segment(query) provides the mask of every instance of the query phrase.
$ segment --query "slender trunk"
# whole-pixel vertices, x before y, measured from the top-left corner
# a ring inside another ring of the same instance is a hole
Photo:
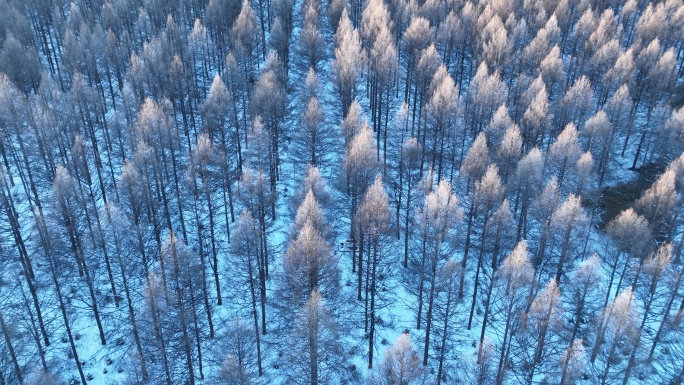
[[[684,270],[680,270],[675,283],[668,299],[663,318],[659,326],[650,349],[648,357],[646,361],[650,363],[651,362],[657,345],[660,341],[663,332],[666,327],[667,319],[672,307],[675,298],[680,285],[682,281],[682,277],[684,276]]]
[[[376,276],[378,260],[378,241],[377,236],[374,243],[373,257],[372,262],[371,284],[370,293],[370,321],[369,344],[369,361],[368,368],[372,370],[373,364],[374,343],[375,329],[375,311],[376,283],[377,281]]]
[[[451,316],[452,294],[453,294],[452,285],[453,277],[450,278],[449,286],[447,292],[447,298],[445,299],[446,305],[444,317],[444,325],[442,331],[442,336],[440,345],[440,349],[439,362],[437,376],[437,385],[440,385],[442,380],[444,362],[446,347],[448,331],[449,321]]]
[[[365,274],[364,307],[364,332],[369,332],[369,321],[370,323],[369,315],[370,317],[369,310],[369,301],[370,279],[370,267],[366,269]],[[370,257],[370,241],[367,249],[367,253]],[[370,264],[370,262],[367,263]]]
[[[159,311],[154,301],[151,301],[151,310],[155,332],[155,336],[160,345],[161,354],[162,358],[162,365],[164,369],[165,373],[166,385],[172,385],[172,381],[170,371],[167,352],[166,351],[166,343],[164,339],[163,331],[159,319]],[[150,282],[148,277],[148,287]]]
[[[310,381],[311,385],[319,385],[318,376],[318,336],[319,330],[318,308],[316,308],[310,313],[308,322],[309,332],[309,357]]]
[[[23,383],[23,378],[22,371],[19,365],[15,351],[11,340],[9,331],[4,319],[3,311],[0,308],[0,328],[4,337],[6,346],[8,350],[14,370],[16,378],[19,384]]]
[[[79,235],[76,232],[72,222],[67,214],[65,214],[66,223],[69,233],[72,251],[76,256],[77,260],[81,261],[83,267],[84,279],[88,288],[93,312],[102,345],[106,345],[106,339],[100,317],[98,304],[93,281],[91,278],[90,271],[85,261],[83,254],[82,246]]]
[[[605,368],[601,377],[601,385],[606,385],[607,378],[610,368],[611,367],[614,360],[615,341],[614,339],[610,346],[609,354],[606,360],[606,364]]]
[[[482,323],[480,337],[478,350],[483,346],[488,317],[489,317],[490,305],[493,286],[493,276],[487,286],[487,293],[485,298],[483,319]],[[480,359],[480,354],[478,354],[478,362]]]
[[[47,371],[48,369],[47,363],[45,357],[45,350],[41,342],[41,334],[36,325],[36,321],[33,314],[30,304],[23,287],[21,285],[19,288],[21,292],[24,306],[27,314],[29,317],[31,329],[31,335],[37,347],[42,369],[43,371]]]
[[[33,271],[23,238],[19,230],[20,228],[13,202],[11,198],[11,194],[3,188],[0,196],[9,221],[15,243],[19,251],[19,255],[22,268],[36,311],[39,327],[46,346],[50,345],[49,338],[45,326],[36,287],[33,281],[35,277]]]
[[[199,371],[200,380],[204,380],[203,365],[202,353],[200,333],[200,328],[198,323],[197,314],[197,307],[196,302],[194,296],[190,299],[192,311],[192,319],[194,326],[194,331],[197,351],[198,373]],[[189,280],[189,292],[194,294],[194,290],[192,280]]]
[[[598,330],[596,334],[596,339],[591,353],[590,362],[593,364],[597,358],[601,345],[603,341],[605,330],[606,315],[604,310],[601,315],[599,322]]]
[[[147,367],[136,319],[134,307],[128,282],[128,275],[126,269],[126,265],[121,256],[121,252],[120,241],[115,229],[114,236],[115,249],[122,279],[124,290],[128,307],[129,316],[137,352],[140,361],[142,374],[144,380],[148,379]]]
[[[362,273],[364,242],[364,234],[363,230],[359,225],[359,248],[358,252],[357,273],[357,278],[358,276],[357,283],[357,300],[362,300],[362,277],[363,277]]]
[[[482,236],[480,242],[480,247],[478,255],[478,261],[476,269],[476,274],[473,289],[473,295],[467,328],[469,330],[471,329],[472,321],[474,313],[476,302],[477,293],[479,282],[480,271],[482,267],[482,261],[484,252],[484,248],[486,239],[486,230],[489,218],[487,217],[483,225],[482,232]]]
[[[471,234],[474,216],[476,215],[475,211],[474,203],[471,203],[468,218],[465,246],[464,249],[464,253],[461,265],[461,273],[459,285],[459,298],[463,298],[463,289],[465,278],[466,267],[469,251],[471,240]]]
[[[82,384],[87,385],[87,383],[74,341],[69,320],[68,319],[63,297],[61,291],[60,284],[58,283],[57,276],[55,271],[55,267],[51,266],[53,282],[57,293],[59,303],[62,316],[65,326],[65,328],[70,345],[72,354],[74,359],[75,359],[77,368]],[[52,265],[52,261],[49,263]]]
[[[213,205],[210,196],[211,194],[209,190],[209,181],[203,181],[205,195],[207,206],[207,210],[209,217],[210,238],[213,261],[211,267],[213,272],[217,297],[217,304],[222,306],[222,299],[219,279],[218,258],[218,254],[216,246],[215,227],[215,223]],[[213,338],[213,331],[211,334],[211,338]]]
[[[641,342],[640,339],[651,308],[656,290],[659,277],[656,276],[652,277],[648,295],[644,300],[644,308],[643,317],[635,339],[635,341],[628,363],[623,380],[622,385],[627,385],[632,370],[635,365],[637,349],[639,348]],[[634,282],[632,291],[635,291],[639,272],[637,272],[637,277]],[[639,269],[641,271],[641,264]]]
[[[508,347],[510,344],[510,340],[512,337],[512,333],[510,333],[512,312],[514,303],[512,299],[509,299],[510,301],[508,308],[503,340],[502,345],[501,344],[502,349],[497,370],[496,385],[502,385],[506,369],[506,363],[508,355]]]
[[[607,287],[606,297],[605,298],[603,307],[605,308],[608,304],[609,299],[617,268],[622,252],[619,252],[617,256],[616,257],[615,261],[616,262],[611,265],[611,272],[609,280],[609,284]],[[627,264],[626,262],[625,267]]]
[[[356,256],[357,251],[356,232],[356,222],[354,219],[354,214],[355,216],[357,202],[356,202],[358,193],[357,190],[357,184],[355,175],[351,176],[347,175],[347,183],[349,186],[349,190],[351,197],[350,214],[349,212],[350,224],[350,239],[352,243],[351,250],[352,248],[352,273],[356,272]]]
[[[410,228],[410,219],[412,199],[412,180],[411,175],[409,175],[407,184],[406,209],[404,227],[404,268],[408,267],[409,248]]]
[[[404,162],[403,151],[400,151],[399,158],[399,166],[398,171],[399,181],[397,187],[397,195],[395,215],[396,230],[396,234],[397,240],[401,240],[401,216],[402,200],[404,192]],[[402,144],[403,142],[403,130],[402,132]],[[404,267],[406,267],[406,263],[404,263]]]
[[[170,144],[169,149],[170,147],[171,160],[173,172],[173,177],[175,188],[175,193],[178,207],[179,221],[181,225],[181,229],[184,239],[187,239],[187,234],[184,217],[182,205],[183,200],[181,199],[179,182],[175,150],[174,146]]]
[[[441,243],[438,238],[435,245],[435,251],[431,263],[431,267],[430,288],[428,300],[428,308],[426,316],[425,342],[423,356],[423,365],[427,367],[429,352],[429,342],[432,323],[432,318],[434,302],[435,288],[436,272],[438,255]]]
[[[405,214],[404,229],[404,259],[403,264],[404,268],[408,268],[409,250],[409,243],[410,225],[411,221],[410,216],[410,192],[407,198],[407,209]]]
[[[195,215],[198,226],[198,243],[199,255],[201,263],[201,273],[202,295],[206,312],[210,334],[210,338],[214,338],[214,328],[209,298],[206,271],[206,266],[203,237],[202,231],[203,227],[199,214],[197,205],[198,197],[196,184],[195,183],[194,188],[195,201],[194,199],[195,209]],[[211,205],[207,208],[211,211]]]
[[[266,275],[265,270],[262,262],[262,265],[259,270],[260,292],[261,316],[262,330],[262,334],[265,335],[267,334],[266,323]]]
[[[426,245],[427,241],[426,239],[426,235],[423,235],[421,258],[421,263],[419,267],[419,277],[418,300],[417,323],[416,329],[421,330],[421,326],[423,303],[423,299],[425,279],[425,265]]]
[[[256,338],[257,360],[258,369],[259,377],[263,375],[262,361],[261,356],[261,346],[259,328],[257,305],[256,291],[254,282],[253,265],[251,260],[251,256],[248,249],[248,266],[249,282],[250,292],[252,303],[252,314],[253,318],[254,330]]]
[[[556,273],[555,278],[556,282],[560,282],[560,279],[564,269],[563,269],[566,261],[568,250],[571,232],[573,226],[568,226],[565,232],[564,240],[562,246]]]
[[[181,288],[181,278],[178,257],[176,251],[176,245],[172,244],[173,271],[175,288],[174,289],[176,296],[176,306],[179,313],[178,318],[183,336],[181,341],[184,353],[185,353],[185,361],[189,383],[191,385],[195,385],[192,353],[191,355],[190,339],[187,322],[186,311],[185,305],[183,299],[183,291]]]

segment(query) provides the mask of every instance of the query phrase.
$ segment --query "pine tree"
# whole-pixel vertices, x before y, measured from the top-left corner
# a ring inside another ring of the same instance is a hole
[[[325,41],[319,29],[319,6],[317,0],[308,0],[304,2],[302,12],[304,16],[303,26],[300,32],[299,39],[299,48],[301,52],[301,57],[306,60],[306,66],[318,71],[319,62],[325,57]]]
[[[541,188],[541,184],[543,180],[543,174],[544,160],[541,152],[537,147],[533,147],[519,162],[516,168],[514,184],[516,193],[515,207],[514,211],[518,211],[516,206],[520,206],[519,213],[519,218],[516,237],[518,240],[526,238],[528,230],[527,218],[531,203],[531,201],[536,195]]]
[[[603,276],[601,272],[601,262],[597,254],[593,254],[591,257],[577,264],[572,272],[568,281],[568,289],[566,289],[566,310],[569,312],[572,329],[569,341],[575,342],[579,334],[582,340],[587,339],[589,330],[586,325],[593,315],[599,308],[601,292],[602,287],[600,283]]]
[[[480,35],[478,41],[481,48],[480,53],[483,62],[495,69],[500,68],[505,68],[509,57],[511,48],[507,31],[499,15],[494,15],[487,23],[481,31],[479,31]]]
[[[217,204],[213,195],[213,190],[217,180],[222,174],[221,170],[216,167],[220,157],[215,153],[214,146],[207,135],[201,133],[191,154],[191,162],[188,172],[187,178],[191,180],[191,186],[194,198],[195,224],[198,230],[197,239],[200,259],[206,267],[205,254],[208,258],[209,264],[213,272],[218,306],[222,304],[222,300],[219,277],[218,254],[218,247],[216,239],[217,228],[215,214]],[[225,218],[226,232],[230,237],[227,212]],[[208,220],[208,237],[202,230]],[[203,286],[206,293],[206,273],[203,272]],[[204,238],[209,238],[209,243],[205,251]],[[213,325],[210,330],[210,334],[213,338]],[[201,208],[206,207],[206,211]]]
[[[420,377],[422,369],[420,365],[420,359],[414,348],[409,334],[403,333],[386,351],[378,373],[380,384],[402,384],[409,385]]]
[[[213,141],[218,143],[226,158],[225,167],[226,174],[230,171],[231,161],[237,160],[237,169],[241,171],[242,165],[242,141],[239,129],[237,111],[233,108],[235,105],[235,101],[223,80],[218,75],[214,77],[207,97],[204,101],[201,108],[201,113],[204,123],[205,130]],[[230,133],[231,126],[234,130],[234,133]],[[229,175],[225,175],[224,178],[228,179]]]
[[[533,300],[524,320],[524,329],[527,333],[528,337],[533,344],[535,340],[533,355],[529,359],[527,367],[531,367],[527,375],[528,382],[532,381],[539,366],[543,365],[545,360],[548,363],[554,349],[548,345],[553,345],[555,338],[563,329],[563,324],[561,294],[556,280],[552,278],[545,287]]]
[[[383,164],[387,164],[387,133],[389,121],[389,113],[392,106],[390,99],[396,84],[396,80],[398,70],[397,65],[397,52],[390,31],[392,25],[382,25],[372,41],[369,52],[369,70],[371,122],[373,130],[376,134],[377,157],[380,159],[380,150],[381,144],[383,153],[382,160]],[[371,1],[367,7],[373,6],[374,1]],[[381,5],[383,0],[379,0]]]
[[[205,289],[202,283],[202,271],[204,267],[201,262],[187,247],[183,242],[177,239],[172,232],[163,243],[160,258],[165,260],[164,266],[166,270],[161,285],[168,294],[162,316],[162,320],[166,329],[165,338],[168,338],[167,346],[173,356],[178,355],[183,364],[182,378],[191,384],[195,384],[195,375],[201,380],[204,380],[202,351],[202,344],[204,337],[204,326],[199,314],[202,299],[205,295]],[[173,351],[176,345],[171,342],[177,339],[181,341],[178,351]],[[205,307],[208,319],[211,324],[211,307]]]
[[[309,166],[306,171],[306,175],[301,183],[299,190],[294,194],[292,203],[293,207],[299,208],[303,201],[308,198],[310,191],[317,203],[324,208],[328,208],[331,203],[332,198],[326,181],[322,177],[320,169],[315,166]]]
[[[554,254],[558,254],[555,276],[556,281],[560,282],[565,272],[567,266],[572,264],[576,260],[582,257],[582,252],[580,248],[588,227],[589,222],[586,213],[581,204],[581,197],[571,194],[554,210],[550,220],[549,234],[549,242]]]
[[[519,242],[511,253],[504,261],[497,272],[497,296],[502,298],[497,310],[505,317],[505,321],[497,369],[496,384],[500,384],[504,382],[509,363],[510,352],[513,338],[520,325],[519,313],[523,311],[526,304],[529,291],[534,279],[534,269],[530,263],[527,248],[527,244],[524,240]]]
[[[549,111],[549,105],[548,94],[544,85],[533,98],[525,111],[521,121],[521,127],[524,139],[524,148],[527,149],[540,145],[543,141],[543,137],[546,132],[551,120],[552,115]]]
[[[333,133],[333,128],[326,122],[322,107],[317,97],[313,96],[307,100],[301,118],[301,125],[296,135],[295,140],[297,151],[297,158],[303,163],[319,167],[327,163],[328,154],[335,152],[335,145],[336,133]]]
[[[357,240],[357,222],[354,218],[361,200],[367,188],[378,169],[378,163],[376,155],[371,131],[367,124],[363,124],[348,146],[343,166],[346,174],[345,187],[345,192],[350,196],[350,216],[351,220],[350,233],[350,238],[352,241],[352,272],[356,272]]]
[[[475,187],[471,198],[469,220],[468,227],[471,229],[475,228],[479,229],[481,235],[477,257],[477,264],[473,289],[473,296],[468,325],[469,330],[471,326],[480,282],[479,283],[480,275],[482,270],[486,244],[487,229],[488,225],[504,195],[505,189],[501,182],[496,165],[490,165],[481,179],[475,182]],[[459,291],[459,296],[463,296],[463,287],[465,280],[465,274],[462,270]],[[462,263],[462,269],[465,270],[469,251],[465,251]],[[466,248],[470,247],[470,236],[466,236]],[[479,218],[483,218],[481,224]]]
[[[493,241],[487,243],[483,248],[491,257],[490,264],[483,263],[482,268],[482,284],[484,288],[484,310],[480,335],[480,346],[487,343],[485,335],[487,326],[493,324],[490,320],[490,314],[493,301],[493,292],[496,282],[495,275],[502,262],[501,258],[504,250],[511,249],[515,242],[515,230],[513,216],[508,200],[504,199],[497,210],[493,213],[487,225],[484,230],[488,239]],[[484,371],[480,375],[487,375],[487,368],[479,368]],[[482,363],[479,357],[478,362]]]
[[[549,147],[548,158],[555,173],[556,171],[559,188],[563,188],[563,184],[566,174],[571,166],[575,164],[581,155],[581,152],[578,141],[578,135],[577,130],[574,124],[569,123],[558,136],[553,144]]]
[[[263,373],[261,342],[261,333],[265,334],[266,326],[266,293],[262,278],[264,274],[261,255],[263,246],[260,239],[261,235],[258,222],[246,209],[240,216],[235,226],[233,240],[230,247],[231,254],[234,258],[233,264],[237,268],[231,268],[229,272],[230,282],[236,285],[246,285],[249,289],[244,291],[236,290],[229,294],[234,298],[236,303],[245,307],[247,313],[251,315],[251,326],[255,344],[258,373],[260,377]]]
[[[401,52],[406,58],[406,71],[404,95],[404,99],[410,106],[411,100],[412,88],[417,87],[418,83],[415,79],[416,67],[422,51],[428,47],[433,31],[430,27],[429,21],[422,17],[414,16],[402,36],[403,48]]]
[[[621,376],[624,368],[620,367],[611,375],[610,369],[622,363],[621,356],[637,343],[639,330],[638,325],[639,312],[634,297],[634,293],[628,289],[620,293],[602,312],[596,332],[596,338],[590,360],[597,370],[601,370],[597,374],[601,379],[601,384],[603,385],[615,379],[616,375]],[[596,364],[598,356],[602,357],[600,363]]]
[[[409,250],[409,241],[412,233],[411,226],[411,219],[415,204],[414,202],[419,196],[415,185],[419,183],[419,174],[421,149],[416,138],[412,137],[404,142],[401,149],[401,157],[399,174],[399,198],[397,202],[397,216],[396,221],[398,229],[400,226],[400,210],[404,211],[403,225],[404,229],[404,252],[403,267],[408,268]],[[404,180],[407,186],[404,189]]]
[[[239,385],[249,383],[254,380],[252,369],[254,357],[253,347],[254,342],[252,332],[248,324],[245,320],[237,317],[231,320],[231,325],[224,338],[226,341],[221,353],[224,357],[216,374],[215,383],[223,385]]]
[[[429,140],[429,143],[422,143],[427,153],[431,155],[430,163],[437,171],[437,175],[438,181],[447,176],[447,167],[450,162],[451,168],[448,179],[452,180],[456,160],[455,156],[445,159],[445,152],[450,146],[454,146],[452,152],[455,153],[455,148],[454,143],[456,139],[455,128],[459,108],[458,91],[453,80],[446,70],[446,67],[442,65],[435,74],[430,84],[431,96],[429,100],[426,104],[427,119],[429,124],[426,128],[426,136]]]
[[[512,173],[515,166],[522,156],[522,149],[523,141],[521,133],[517,125],[513,124],[508,127],[504,133],[499,146],[496,152],[495,159],[503,178],[503,182],[507,183],[509,177]]]
[[[280,156],[281,140],[283,128],[281,122],[285,113],[285,102],[284,85],[279,75],[280,68],[266,68],[261,74],[254,87],[250,102],[253,116],[261,116],[264,127],[268,134],[270,141],[267,151],[268,159],[268,168],[263,168],[269,178],[271,193],[275,195],[276,189],[276,183],[279,179],[280,167]],[[277,67],[280,67],[279,59],[269,54],[269,58],[275,61]],[[276,214],[274,203],[271,206],[271,215],[274,219]]]
[[[54,236],[62,237],[60,244],[64,249],[59,251],[65,255],[70,255],[78,268],[78,274],[83,280],[87,287],[89,300],[98,329],[101,344],[106,346],[106,338],[100,312],[100,305],[96,293],[96,282],[94,278],[97,269],[93,265],[91,258],[87,253],[89,249],[88,237],[84,232],[84,227],[88,226],[84,217],[87,213],[84,208],[84,198],[77,188],[74,180],[66,169],[60,166],[56,171],[52,189],[52,195],[54,202],[54,220],[57,227]]]
[[[369,370],[373,367],[373,359],[376,322],[376,313],[378,305],[381,299],[378,294],[378,288],[384,275],[386,260],[386,253],[382,245],[387,238],[390,218],[390,214],[387,194],[383,185],[381,178],[378,174],[373,184],[368,188],[357,213],[359,225],[359,258],[357,267],[358,275],[358,294],[357,299],[361,300],[362,291],[364,250],[366,255],[365,297],[365,331],[369,334],[368,365]]]
[[[308,299],[312,289],[316,291],[327,300],[333,301],[336,297],[339,290],[339,274],[336,258],[332,255],[330,247],[320,233],[314,226],[314,218],[308,217],[294,239],[291,241],[286,253],[283,257],[283,273],[280,281],[281,291],[280,295],[285,298],[286,309],[300,309]],[[315,204],[315,202],[305,200],[303,205]]]
[[[244,0],[239,13],[229,32],[231,43],[231,48],[240,67],[239,71],[244,74],[246,80],[250,83],[254,82],[254,71],[256,67],[258,44],[259,46],[258,34],[261,33],[261,43],[265,43],[264,30],[260,32],[257,23],[255,14],[248,1]],[[263,58],[265,59],[265,45],[262,49]]]
[[[659,249],[652,254],[638,269],[632,287],[635,295],[641,299],[644,307],[643,316],[638,328],[638,334],[632,347],[632,351],[626,369],[623,381],[623,385],[627,384],[631,373],[638,364],[636,356],[638,349],[643,342],[641,339],[645,329],[650,314],[657,299],[657,289],[659,284],[663,278],[671,262],[673,248],[672,244],[663,244]],[[646,285],[638,285],[641,274],[645,275],[644,280]]]
[[[149,375],[147,362],[142,344],[139,315],[137,315],[133,300],[133,296],[138,294],[137,285],[141,283],[137,278],[141,275],[143,269],[143,258],[138,259],[132,255],[136,247],[131,247],[134,242],[130,237],[133,235],[131,229],[132,225],[126,215],[115,204],[108,204],[105,208],[105,216],[106,236],[113,245],[113,256],[114,264],[118,266],[121,283],[126,300],[129,321],[136,349],[137,357],[140,363],[140,370],[143,380],[149,380]]]
[[[258,272],[258,276],[261,293],[261,299],[265,304],[266,286],[266,281],[269,275],[270,264],[269,257],[270,255],[268,237],[268,227],[271,223],[266,221],[266,213],[267,207],[273,198],[266,184],[266,178],[263,172],[249,169],[244,169],[238,190],[238,194],[245,210],[247,210],[256,223],[257,231],[251,235],[258,234],[257,240],[258,244],[257,248],[252,251],[256,253]],[[262,319],[262,334],[266,334],[265,315]],[[262,305],[262,315],[266,313]]]
[[[304,226],[308,224],[312,226],[313,230],[317,231],[321,237],[327,241],[331,240],[333,234],[333,230],[326,220],[325,215],[316,198],[313,187],[308,189],[308,192],[298,208],[295,216],[295,220],[290,229],[291,238],[295,239]]]
[[[0,72],[5,73],[23,92],[27,94],[37,89],[40,81],[40,60],[37,52],[33,44],[23,44],[11,34],[3,40],[2,49],[0,49]]]
[[[660,239],[665,239],[669,238],[672,231],[673,222],[674,206],[679,200],[679,196],[675,190],[675,176],[674,171],[669,170],[664,173],[654,182],[652,186],[643,193],[642,197],[637,200],[636,205],[639,212],[641,212],[651,225],[655,236]]]
[[[448,363],[445,363],[448,352],[452,349],[453,339],[453,330],[454,325],[453,318],[457,314],[459,302],[458,296],[460,281],[460,272],[461,266],[457,261],[452,259],[443,264],[439,270],[436,282],[440,296],[436,309],[436,320],[441,323],[440,328],[435,331],[440,340],[439,344],[437,380],[437,384],[441,384],[442,381],[447,381],[447,374],[450,370]]]
[[[36,241],[37,247],[45,258],[48,267],[51,280],[58,300],[61,316],[69,342],[71,357],[75,360],[80,379],[83,384],[87,384],[87,382],[79,356],[72,330],[73,321],[69,318],[66,305],[68,298],[64,296],[63,286],[63,279],[64,269],[69,265],[65,263],[63,256],[60,256],[60,250],[63,246],[63,240],[48,227],[48,223],[42,211],[36,208],[33,212],[33,217],[37,240]]]
[[[416,224],[419,230],[422,252],[418,260],[414,262],[419,276],[417,327],[420,330],[424,301],[427,300],[427,307],[425,317],[425,337],[423,357],[423,365],[427,366],[430,343],[430,335],[433,324],[433,316],[436,294],[436,283],[438,267],[442,265],[453,253],[455,246],[455,228],[460,224],[463,213],[459,206],[459,199],[452,193],[451,186],[446,180],[442,180],[436,188],[426,196],[424,204],[416,216]]]
[[[360,79],[365,61],[365,53],[363,49],[358,31],[353,26],[348,16],[346,6],[342,12],[334,38],[335,42],[335,59],[331,65],[335,74],[335,85],[341,101],[341,112],[343,117],[345,117],[356,97],[358,82]]]
[[[562,371],[560,381],[560,385],[570,385],[574,383],[583,376],[587,363],[587,356],[582,339],[574,339],[571,344],[563,353],[559,361]]]
[[[566,77],[566,73],[563,67],[563,63],[559,46],[555,45],[544,59],[540,62],[539,71],[546,84],[546,88],[549,90],[552,97],[556,95],[560,92],[560,87],[562,82]]]
[[[630,257],[634,257],[640,260],[644,259],[652,248],[653,236],[647,220],[630,208],[623,211],[610,221],[606,227],[606,231],[610,239],[614,242],[617,249],[614,253],[609,256],[609,264],[611,268],[611,273],[609,283],[608,292],[611,291],[618,265],[623,265],[623,270],[620,274],[620,278],[617,285],[619,291],[631,260]],[[609,292],[607,293],[604,306],[608,305]],[[626,261],[621,260],[626,253]]]
[[[334,313],[328,309],[323,298],[318,291],[314,289],[306,302],[299,310],[288,337],[288,349],[286,353],[286,358],[288,365],[286,371],[286,377],[290,383],[313,385],[336,382],[344,357],[339,340],[339,332]]]
[[[31,259],[28,252],[27,241],[26,235],[22,234],[19,219],[19,213],[16,202],[11,193],[11,184],[4,169],[0,168],[0,206],[3,212],[2,225],[4,229],[9,228],[12,235],[12,241],[18,252],[19,259],[19,264],[30,293],[33,307],[35,309],[40,336],[36,340],[40,350],[42,350],[41,337],[46,347],[50,345],[50,339],[46,327],[38,293],[38,288],[34,282],[35,278],[35,273]]]
[[[468,89],[467,99],[469,103],[469,107],[470,121],[465,123],[470,129],[471,134],[481,131],[484,126],[490,121],[497,108],[504,103],[507,97],[507,89],[501,78],[500,74],[494,68],[491,73],[487,65],[484,61],[478,68],[474,76],[471,80]]]

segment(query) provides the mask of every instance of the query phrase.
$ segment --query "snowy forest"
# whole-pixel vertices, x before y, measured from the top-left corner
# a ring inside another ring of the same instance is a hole
[[[169,385],[324,384],[539,384],[680,384],[684,383],[684,0],[56,0],[0,0],[0,385],[151,384]]]

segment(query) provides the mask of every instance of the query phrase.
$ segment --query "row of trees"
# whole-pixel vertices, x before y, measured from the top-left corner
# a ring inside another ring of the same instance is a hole
[[[128,383],[358,383],[580,383],[681,382],[682,244],[681,210],[684,110],[670,97],[684,71],[684,7],[680,0],[597,2],[488,0],[484,1],[271,1],[0,1],[0,147],[0,332],[0,383],[81,382],[115,371]]]

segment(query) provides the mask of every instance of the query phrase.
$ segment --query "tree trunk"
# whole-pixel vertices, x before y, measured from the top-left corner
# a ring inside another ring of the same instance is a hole
[[[309,327],[309,355],[310,363],[309,367],[310,371],[310,381],[311,385],[319,385],[318,376],[318,334],[319,324],[317,303],[315,303],[316,308],[311,311],[309,315],[308,325]]]
[[[257,360],[258,370],[259,376],[263,375],[262,361],[261,356],[261,348],[259,328],[258,318],[257,303],[256,292],[254,283],[253,264],[251,260],[251,255],[248,250],[248,267],[249,281],[250,293],[252,301],[252,311],[254,327],[254,330],[256,338]]]
[[[142,376],[143,376],[143,380],[148,380],[148,375],[146,361],[143,351],[136,319],[135,312],[127,277],[128,275],[126,271],[126,264],[121,257],[120,242],[115,229],[113,233],[116,253],[121,275],[129,313],[129,320],[131,324],[136,350],[140,360]]]
[[[497,371],[496,384],[501,385],[503,382],[505,372],[505,368],[508,355],[507,351],[510,344],[510,340],[512,337],[512,335],[509,336],[511,325],[511,318],[512,314],[513,304],[512,299],[507,310],[507,317],[504,332],[504,336],[501,348],[502,349],[498,365]]]
[[[69,320],[67,314],[63,296],[61,290],[61,286],[58,279],[55,265],[51,255],[48,255],[48,262],[50,266],[51,275],[58,299],[61,313],[73,357],[75,359],[77,368],[82,384],[87,385],[87,383],[74,341]],[[47,253],[50,254],[51,252],[48,247]]]
[[[441,385],[443,374],[443,370],[445,354],[449,321],[451,316],[451,310],[453,289],[452,286],[453,277],[449,277],[449,284],[447,292],[446,305],[444,317],[444,325],[442,331],[442,336],[440,345],[440,349],[439,362],[437,376],[437,385]]]
[[[218,260],[218,256],[215,238],[215,225],[213,205],[210,196],[209,185],[209,180],[204,180],[203,183],[207,205],[207,210],[209,217],[210,239],[212,252],[213,262],[211,265],[213,271],[217,297],[217,304],[222,306],[222,299],[219,279]],[[211,338],[213,338],[213,324],[210,331]]]
[[[652,360],[653,356],[656,346],[659,342],[667,322],[667,318],[670,312],[679,287],[682,281],[682,278],[684,274],[684,270],[680,270],[677,276],[676,282],[674,286],[668,299],[663,318],[659,326],[650,349],[648,357],[646,361],[650,363]]]
[[[357,300],[362,300],[362,289],[363,271],[362,267],[363,263],[364,237],[364,233],[362,228],[359,224],[359,246],[358,250],[357,275]]]
[[[423,365],[427,366],[429,354],[429,342],[432,323],[432,317],[434,301],[435,288],[436,272],[438,252],[440,243],[438,239],[435,246],[435,254],[432,261],[431,265],[431,271],[430,288],[428,300],[428,308],[426,316],[425,342],[423,356]]]
[[[488,223],[489,217],[487,216],[483,225],[478,256],[478,261],[476,269],[476,274],[473,289],[473,295],[470,313],[467,328],[470,331],[476,303],[477,293],[479,282],[480,271],[482,267],[482,259],[483,259],[486,234],[486,230]]]
[[[195,200],[194,201],[195,207],[194,211],[196,220],[198,225],[198,235],[197,239],[202,272],[201,274],[202,294],[206,311],[210,335],[210,339],[214,337],[214,327],[212,317],[207,285],[206,270],[206,265],[202,231],[204,227],[199,216],[199,208],[197,207],[198,197],[196,183],[194,189]],[[210,211],[212,206],[207,206]]]
[[[181,278],[178,257],[176,251],[175,241],[172,245],[173,251],[172,253],[174,274],[174,289],[176,296],[176,306],[179,313],[178,322],[179,320],[183,338],[181,342],[185,355],[186,367],[190,385],[195,385],[193,363],[190,344],[190,339],[187,322],[185,305],[183,302],[183,291],[181,288]]]
[[[5,322],[3,313],[4,313],[2,309],[0,309],[0,328],[4,337],[6,346],[8,350],[12,364],[14,368],[15,375],[19,384],[23,383],[23,378],[22,371],[19,365],[17,358],[10,336],[9,331]]]
[[[377,279],[376,278],[378,259],[378,240],[376,237],[374,244],[373,256],[372,263],[371,284],[370,293],[370,321],[369,344],[369,361],[368,368],[372,370],[373,364],[374,343],[375,329],[375,308],[376,286]]]
[[[471,203],[469,212],[468,219],[466,234],[466,238],[463,257],[461,265],[461,273],[459,285],[459,298],[463,298],[463,289],[465,278],[466,267],[469,251],[471,240],[471,235],[473,220],[474,216],[476,215],[475,211],[474,203]]]

